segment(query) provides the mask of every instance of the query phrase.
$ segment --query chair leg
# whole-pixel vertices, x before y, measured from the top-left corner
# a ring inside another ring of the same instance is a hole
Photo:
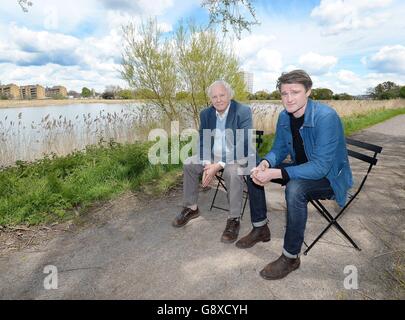
[[[215,200],[219,189],[220,181],[219,179],[218,182],[214,196],[211,204],[210,211],[211,211],[214,206]]]
[[[328,225],[316,239],[310,244],[304,252],[304,256],[305,254],[306,256],[311,249],[318,241],[328,230],[332,225],[332,223],[329,223]]]
[[[246,192],[246,198],[245,198],[243,207],[240,217],[241,221],[243,218],[243,217],[246,206],[249,196],[248,192],[247,194]]]
[[[336,220],[333,220],[333,224],[342,234],[352,245],[355,248],[360,251],[362,251],[361,250],[354,241],[345,231],[337,222]]]
[[[309,246],[304,242],[307,247],[308,248],[304,251],[304,255],[307,255],[310,250],[318,241],[329,229],[332,225],[351,243],[354,248],[360,251],[362,251],[361,250],[354,241],[345,231],[340,225],[337,221],[337,219],[340,215],[340,213],[334,218],[322,204],[318,200],[312,201],[314,200],[310,200],[311,203],[324,218],[328,221],[328,225],[321,233]]]
[[[224,183],[222,182],[223,180],[222,175],[221,177],[217,177],[218,182],[216,188],[214,196],[212,201],[211,206],[209,210],[212,211],[212,208],[215,208],[226,211],[229,211],[229,209],[227,209],[215,206],[215,202],[219,189],[220,184],[224,189],[228,197],[227,189]],[[243,191],[244,194],[246,194],[243,205],[240,217],[241,220],[243,217],[244,213],[249,197],[249,195],[247,191]],[[247,181],[245,177],[244,178],[243,176],[245,183],[247,183]]]
[[[214,208],[219,209],[225,211],[229,211],[229,209],[224,208],[216,206],[215,204],[215,200],[217,196],[219,189],[220,184],[227,194],[227,189],[223,181],[222,177],[217,177],[218,181],[217,187],[214,196],[211,206],[210,211]],[[228,197],[228,194],[227,195]]]

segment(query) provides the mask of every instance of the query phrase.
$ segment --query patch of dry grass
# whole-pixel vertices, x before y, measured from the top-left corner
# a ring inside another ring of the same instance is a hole
[[[339,100],[321,101],[321,102],[329,105],[335,109],[341,117],[345,117],[355,115],[363,115],[371,112],[372,111],[384,109],[396,109],[405,107],[405,99],[395,99],[391,100]],[[266,134],[274,134],[279,113],[283,110],[282,105],[270,102],[252,103],[254,127],[260,130],[264,130]]]

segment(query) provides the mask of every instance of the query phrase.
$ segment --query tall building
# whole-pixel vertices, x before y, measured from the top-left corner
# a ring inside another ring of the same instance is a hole
[[[21,86],[20,89],[20,98],[23,99],[44,99],[45,97],[45,88],[39,85],[28,85],[26,86]]]
[[[47,97],[57,96],[62,97],[67,97],[67,89],[63,86],[54,86],[51,88],[46,87],[45,93]]]
[[[247,92],[252,93],[253,93],[253,85],[254,77],[253,73],[244,71],[241,71],[240,73],[244,79],[245,85]]]
[[[6,85],[0,85],[0,95],[5,96],[10,99],[18,99],[20,96],[20,91],[18,86],[14,84],[10,84]]]

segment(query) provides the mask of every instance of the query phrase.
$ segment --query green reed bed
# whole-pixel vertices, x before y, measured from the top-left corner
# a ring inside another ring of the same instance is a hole
[[[10,119],[6,116],[4,119],[0,119],[0,168],[9,166],[13,164],[18,160],[31,161],[43,158],[45,154],[54,153],[58,155],[66,155],[75,150],[80,150],[84,148],[88,145],[96,144],[102,139],[106,141],[112,140],[122,143],[140,141],[144,138],[146,129],[157,122],[152,121],[157,118],[153,111],[143,106],[138,106],[132,108],[128,108],[119,112],[107,112],[103,109],[97,114],[93,114],[89,113],[78,115],[72,121],[61,115],[54,118],[49,114],[44,117],[38,122],[32,122],[28,124],[24,120],[27,116],[21,112],[18,114],[17,119]]]

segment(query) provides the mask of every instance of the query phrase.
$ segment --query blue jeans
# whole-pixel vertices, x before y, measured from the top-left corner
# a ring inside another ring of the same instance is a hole
[[[303,243],[307,217],[307,205],[310,199],[314,200],[323,198],[330,199],[334,197],[334,193],[327,178],[317,180],[302,180],[304,179],[290,180],[286,185],[285,196],[287,207],[287,222],[286,231],[284,237],[284,250],[293,255],[299,255]],[[264,188],[255,184],[249,176],[247,182],[249,194],[249,199],[251,215],[251,220],[253,225],[267,221],[267,209]]]

